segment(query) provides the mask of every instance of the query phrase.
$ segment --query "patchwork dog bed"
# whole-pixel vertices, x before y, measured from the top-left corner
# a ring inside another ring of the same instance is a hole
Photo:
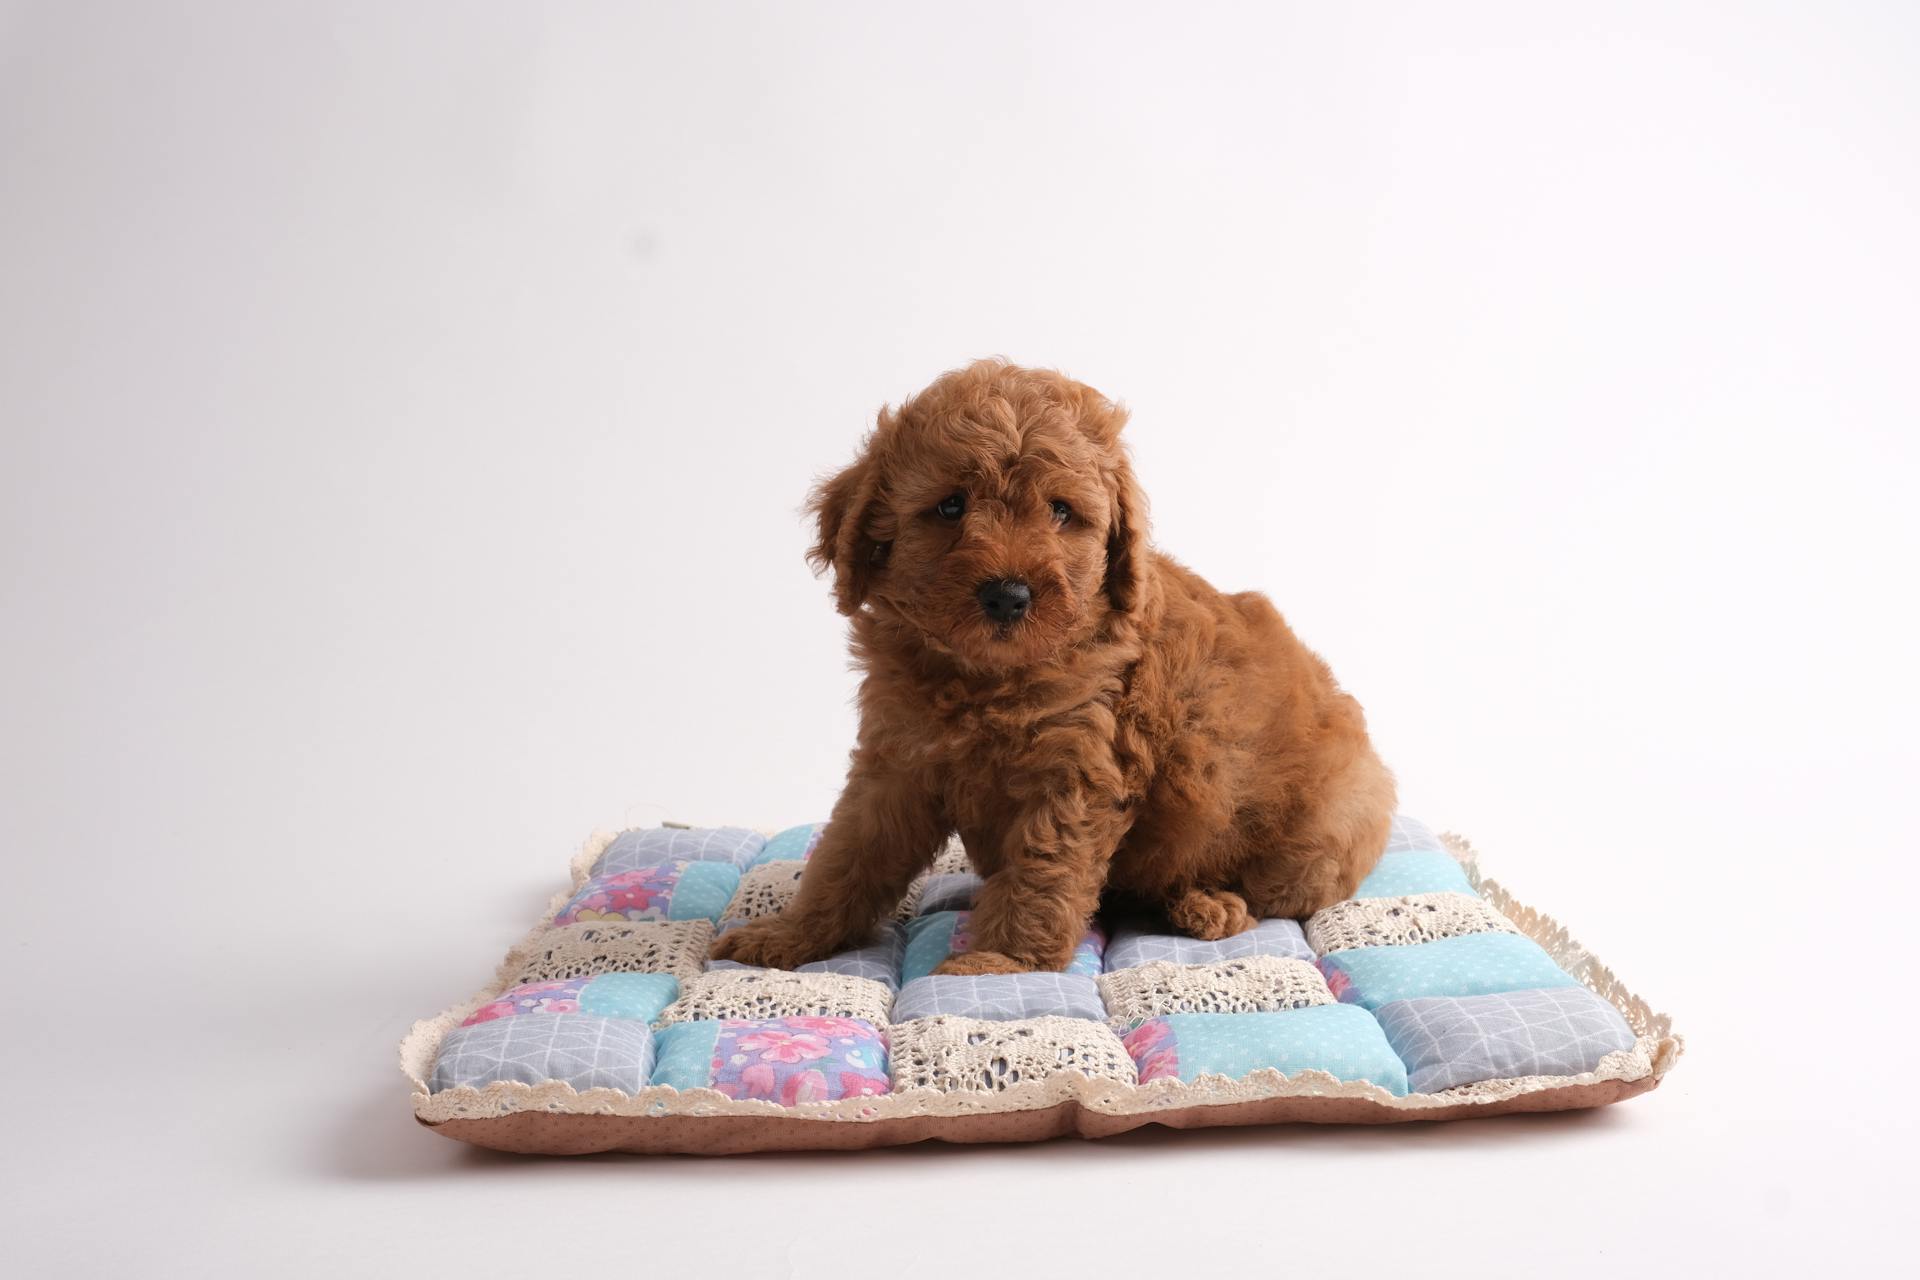
[[[477,997],[414,1027],[400,1049],[419,1121],[452,1138],[514,1152],[726,1152],[1107,1135],[1153,1123],[1182,1128],[1281,1122],[1372,1123],[1601,1106],[1652,1089],[1681,1053],[1681,1038],[1557,925],[1481,875],[1466,842],[1397,817],[1386,855],[1352,897],[1301,922],[1275,919],[1222,941],[1194,941],[1151,919],[1104,918],[1085,936],[1064,972],[974,976],[936,975],[941,960],[969,948],[969,908],[982,883],[955,843],[912,888],[896,914],[860,946],[788,973],[706,958],[715,934],[782,909],[823,827],[819,823],[767,835],[743,828],[630,830],[593,838],[573,864],[573,882]]]

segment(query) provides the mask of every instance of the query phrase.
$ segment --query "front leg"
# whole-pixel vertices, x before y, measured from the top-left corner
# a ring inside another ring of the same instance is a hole
[[[1062,780],[1058,786],[1027,802],[1003,843],[1003,865],[986,880],[970,916],[971,950],[948,958],[934,972],[942,974],[983,974],[1066,969],[1097,908],[1109,864],[1127,825],[1119,807],[1108,797],[1072,780]]]
[[[714,958],[788,970],[833,954],[868,938],[881,918],[896,907],[915,876],[928,867],[948,834],[936,798],[918,779],[877,764],[875,753],[863,748],[856,752],[848,780],[820,841],[806,865],[794,899],[779,915],[751,922],[719,937],[711,947]]]

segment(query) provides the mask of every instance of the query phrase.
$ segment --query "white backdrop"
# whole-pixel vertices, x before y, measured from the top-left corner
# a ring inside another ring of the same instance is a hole
[[[1122,1243],[1117,1270],[1297,1265],[1439,1275],[1518,1271],[1872,1269],[1902,1222],[1912,1113],[1883,1103],[1914,1062],[1906,901],[1913,891],[1915,350],[1920,350],[1920,17],[1907,5],[1438,6],[265,4],[0,3],[0,820],[13,1000],[0,1065],[11,1108],[0,1199],[15,1263],[36,1274],[429,1274],[607,1264],[827,1276],[917,1257],[916,1275],[1080,1270]],[[1690,1035],[1689,1055],[1659,1092],[1606,1113],[1381,1131],[1244,1131],[1051,1146],[724,1161],[517,1161],[475,1153],[414,1128],[392,1050],[408,1023],[469,994],[540,907],[590,827],[671,819],[785,825],[828,810],[853,732],[841,621],[801,560],[808,483],[849,457],[878,405],[986,353],[1060,367],[1124,400],[1159,543],[1228,589],[1264,588],[1363,700],[1410,812],[1472,835],[1493,873],[1560,917]]]

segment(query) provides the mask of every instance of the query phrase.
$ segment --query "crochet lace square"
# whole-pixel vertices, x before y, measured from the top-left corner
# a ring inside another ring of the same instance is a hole
[[[1416,944],[1480,933],[1517,932],[1515,926],[1483,899],[1473,895],[1453,892],[1439,892],[1343,901],[1314,914],[1305,925],[1308,944],[1319,954],[1360,947]]]
[[[723,919],[728,921],[777,915],[791,902],[797,891],[806,863],[800,860],[778,860],[758,865],[743,873],[739,885],[727,906]]]
[[[930,869],[931,876],[973,873],[975,870],[960,839],[956,836],[949,840],[936,857]]]
[[[616,972],[651,972],[672,974],[684,982],[702,972],[714,932],[713,923],[704,919],[644,922],[599,921],[567,925],[546,930],[512,959],[518,967],[514,985]]]
[[[1188,965],[1159,961],[1108,973],[1097,979],[1109,1017],[1119,1021],[1132,1021],[1171,1014],[1268,1012],[1335,1003],[1335,998],[1319,970],[1311,963],[1292,957],[1250,956],[1208,964]]]
[[[1133,1060],[1117,1035],[1107,1025],[1078,1018],[1050,1017],[1007,1022],[939,1015],[895,1024],[889,1034],[894,1090],[922,1088],[951,1093],[995,1094],[1066,1071],[1132,1084],[1137,1080]]]
[[[707,972],[684,982],[680,997],[661,1014],[661,1023],[712,1020],[762,1020],[796,1017],[856,1018],[878,1026],[886,1024],[892,1001],[892,989],[880,982],[843,974],[790,972],[770,969],[742,968]]]

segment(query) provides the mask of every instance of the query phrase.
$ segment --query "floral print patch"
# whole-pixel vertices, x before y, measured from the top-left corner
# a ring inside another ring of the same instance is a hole
[[[686,864],[675,862],[647,868],[597,877],[584,886],[556,917],[555,925],[564,925],[582,921],[664,919],[680,872]]]
[[[738,885],[740,870],[722,862],[676,859],[649,866],[592,877],[562,908],[553,921],[557,927],[581,922],[683,920],[703,917],[717,921]]]
[[[1137,1066],[1139,1083],[1146,1084],[1161,1078],[1179,1078],[1180,1070],[1177,1041],[1171,1026],[1163,1016],[1146,1020],[1122,1037],[1122,1041]]]
[[[678,996],[679,981],[671,975],[648,973],[612,973],[522,984],[502,993],[476,1010],[461,1025],[474,1025],[500,1018],[533,1013],[557,1014],[577,1013],[650,1022]]]
[[[478,1009],[461,1024],[469,1026],[505,1017],[528,1013],[573,1013],[579,1011],[579,999],[581,991],[591,979],[582,977],[563,980],[528,983],[510,989]]]
[[[800,1016],[773,1020],[721,1021],[715,1041],[711,1065],[711,1087],[731,1098],[767,1100],[785,1105],[882,1094],[890,1091],[884,1037],[870,1022],[849,1018]]]

